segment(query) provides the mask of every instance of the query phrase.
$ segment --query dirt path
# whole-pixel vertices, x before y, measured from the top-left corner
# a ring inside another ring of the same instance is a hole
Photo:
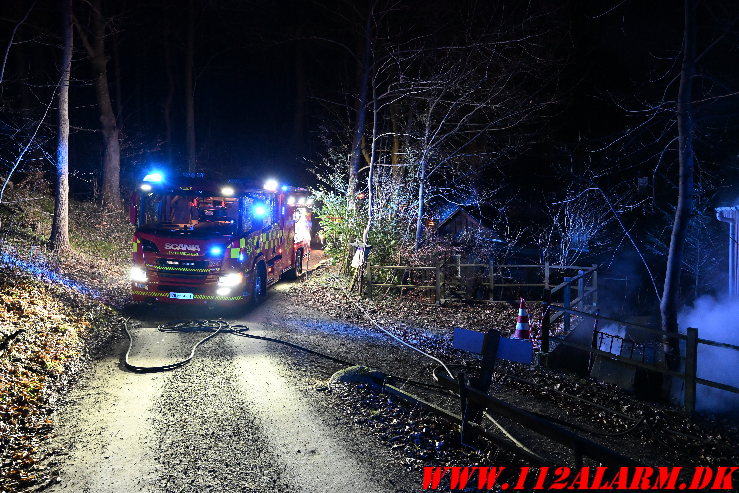
[[[324,403],[323,395],[315,390],[316,383],[323,381],[341,365],[276,344],[224,333],[203,344],[191,364],[166,373],[136,374],[123,370],[119,360],[128,342],[119,344],[69,396],[69,403],[59,411],[51,448],[66,455],[57,456],[60,481],[49,491],[72,492],[183,492],[208,491],[283,492],[395,492],[418,491],[421,479],[411,475],[368,431],[365,435],[348,426],[346,417]],[[331,354],[356,345],[349,353],[360,352],[362,336],[346,330],[332,330],[330,321],[320,321],[316,314],[301,318],[278,284],[263,305],[239,320],[250,327],[249,334],[301,341]],[[135,330],[131,362],[142,365],[160,364],[183,358],[200,334],[162,333],[150,328]],[[193,317],[191,312],[157,309],[144,314],[142,322],[152,327],[156,321]]]

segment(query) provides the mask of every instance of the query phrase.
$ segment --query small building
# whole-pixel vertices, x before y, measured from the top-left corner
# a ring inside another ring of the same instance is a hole
[[[502,243],[503,241],[498,234],[494,231],[492,223],[483,210],[476,206],[468,205],[463,206],[459,206],[450,213],[447,217],[440,221],[436,229],[437,235],[449,238],[453,244],[491,242]]]

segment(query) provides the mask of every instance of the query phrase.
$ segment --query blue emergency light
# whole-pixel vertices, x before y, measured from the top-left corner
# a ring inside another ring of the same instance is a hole
[[[209,251],[210,255],[214,256],[218,256],[223,254],[223,248],[220,246],[214,246],[209,249]]]
[[[144,176],[143,181],[146,182],[154,182],[158,183],[163,181],[163,176],[161,173],[157,172],[153,172],[148,174]]]
[[[266,215],[267,210],[265,206],[261,204],[258,204],[254,206],[252,211],[254,216],[258,218],[263,217]]]

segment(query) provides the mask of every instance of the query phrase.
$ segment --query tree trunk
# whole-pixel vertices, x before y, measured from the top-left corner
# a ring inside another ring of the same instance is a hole
[[[373,116],[372,127],[372,138],[369,165],[369,169],[367,181],[368,189],[368,212],[367,223],[363,233],[363,237],[362,241],[366,246],[368,243],[369,233],[372,227],[374,216],[375,183],[374,185],[375,166],[377,155],[377,149],[376,147],[378,135],[378,119],[379,111],[375,85],[373,82],[372,93]]]
[[[69,115],[68,111],[69,87],[73,42],[72,0],[63,0],[63,50],[61,64],[62,75],[59,87],[58,102],[58,116],[55,205],[49,246],[55,251],[62,253],[70,249],[68,226],[68,197],[69,193],[68,170]]]
[[[125,123],[123,113],[122,81],[121,74],[119,40],[119,36],[117,35],[113,37],[113,55],[114,77],[114,84],[116,108],[115,115],[120,128],[125,128]]]
[[[112,209],[122,209],[120,194],[120,154],[119,131],[110,96],[107,71],[108,58],[105,52],[105,21],[100,0],[94,0],[91,5],[92,15],[93,39],[91,40],[86,36],[81,26],[77,25],[80,37],[88,53],[95,77],[95,92],[100,115],[99,117],[104,146],[101,202],[104,207]]]
[[[419,173],[420,174],[419,181],[418,203],[417,212],[417,219],[415,239],[415,250],[419,250],[423,239],[423,220],[425,213],[425,186],[427,171],[427,162],[425,158],[422,158],[420,162]]]
[[[362,156],[362,139],[364,132],[366,117],[370,71],[370,58],[373,40],[372,37],[372,10],[370,10],[365,27],[361,62],[358,68],[358,79],[359,90],[355,112],[356,116],[355,129],[352,145],[352,150],[349,167],[349,177],[347,193],[347,203],[349,208],[354,209],[357,191],[360,163]]]
[[[685,16],[683,58],[677,106],[677,116],[679,136],[679,191],[667,262],[663,294],[660,307],[662,328],[666,335],[665,344],[668,365],[673,369],[679,367],[680,357],[678,340],[671,335],[678,333],[677,319],[682,258],[687,229],[693,208],[694,178],[694,163],[692,134],[693,130],[692,97],[693,76],[695,71],[695,51],[696,29],[695,23],[696,7],[695,0],[685,0]]]
[[[185,60],[185,101],[186,123],[186,143],[187,151],[188,169],[191,173],[197,169],[196,156],[195,123],[194,116],[194,23],[195,9],[194,0],[188,0],[188,19],[186,49]]]
[[[173,143],[172,108],[174,97],[175,88],[174,83],[174,74],[173,70],[171,48],[170,44],[171,40],[171,32],[167,31],[164,41],[164,62],[167,81],[167,92],[163,104],[163,108],[165,132],[165,137],[167,149],[167,162],[171,165],[173,161]]]

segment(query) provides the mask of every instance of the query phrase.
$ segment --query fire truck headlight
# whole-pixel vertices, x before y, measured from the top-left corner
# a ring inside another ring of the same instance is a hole
[[[216,290],[216,295],[221,296],[226,296],[230,295],[232,290],[231,288],[221,287]]]
[[[233,187],[227,186],[226,186],[221,189],[221,194],[224,196],[230,196],[234,195],[235,191]]]
[[[142,283],[146,283],[148,280],[146,272],[143,268],[135,266],[130,269],[130,280],[134,282]]]
[[[287,202],[288,205],[291,206],[295,205],[296,201],[295,197],[293,196],[289,196]]]
[[[242,283],[243,277],[242,273],[234,272],[219,277],[218,284],[219,288],[229,288],[237,286]]]
[[[275,192],[279,187],[279,183],[274,179],[269,179],[264,182],[263,188],[268,191]]]

